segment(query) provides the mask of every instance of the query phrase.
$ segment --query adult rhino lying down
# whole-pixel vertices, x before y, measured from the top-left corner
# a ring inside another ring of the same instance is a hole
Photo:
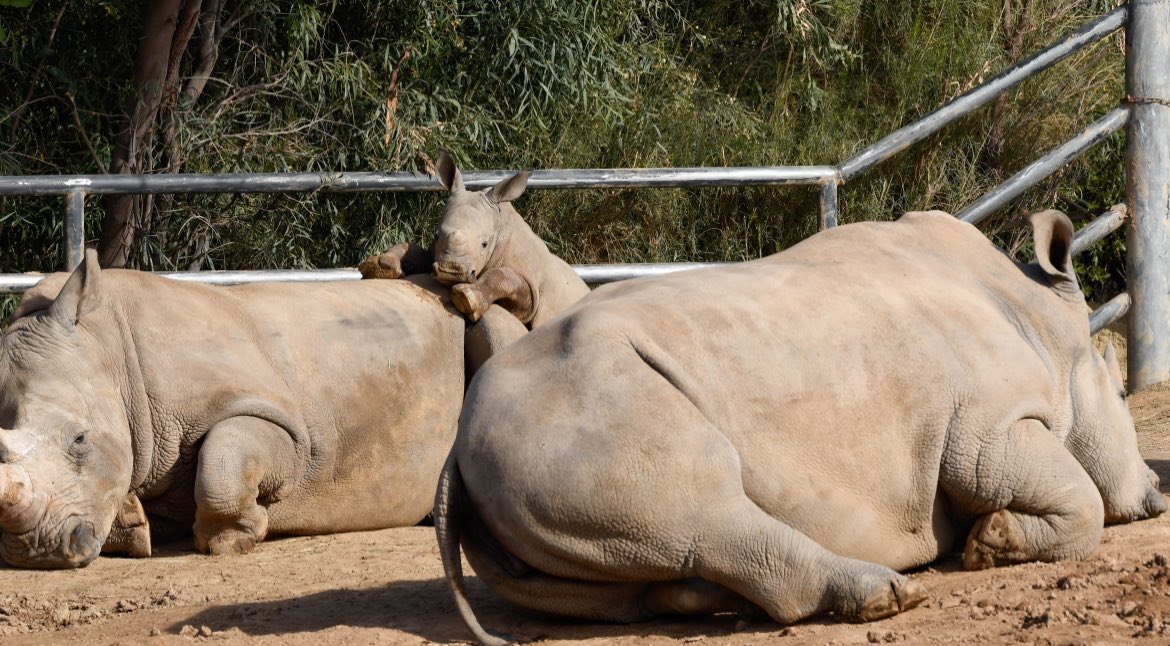
[[[972,226],[941,212],[909,213],[896,222],[856,224],[821,233],[785,252],[759,261],[603,286],[550,324],[526,335],[486,365],[468,391],[454,448],[440,479],[435,523],[445,568],[464,619],[483,642],[496,641],[479,627],[463,594],[458,542],[478,575],[502,597],[528,609],[593,620],[631,622],[662,614],[699,614],[756,607],[783,624],[830,611],[843,620],[874,620],[913,607],[928,595],[921,585],[898,574],[960,548],[967,568],[1086,557],[1098,546],[1104,524],[1154,517],[1167,509],[1153,475],[1139,456],[1115,358],[1095,355],[1069,251],[1073,228],[1064,214],[1049,210],[1031,217],[1038,261],[1030,266],[1013,262]]]
[[[464,387],[463,320],[433,281],[356,281],[317,285],[263,284],[225,288],[199,285],[123,270],[100,270],[92,252],[62,287],[66,274],[50,276],[26,295],[0,346],[0,555],[11,565],[45,568],[77,567],[91,562],[103,548],[149,554],[149,537],[142,508],[157,525],[193,527],[197,549],[214,553],[247,551],[268,534],[316,534],[415,524],[430,512],[438,475],[454,436]]]

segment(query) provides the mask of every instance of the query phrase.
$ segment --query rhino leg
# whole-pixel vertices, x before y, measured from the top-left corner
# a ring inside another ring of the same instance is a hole
[[[871,621],[890,616],[914,607],[927,598],[927,591],[922,585],[882,565],[843,557],[830,552],[801,532],[767,514],[745,496],[713,513],[699,530],[702,540],[696,543],[694,555],[694,572],[704,579],[732,590],[761,608],[777,622],[791,623],[828,611],[847,621]]]
[[[518,272],[511,268],[493,268],[484,272],[475,283],[462,283],[452,287],[452,300],[456,308],[474,321],[478,321],[492,304],[498,304],[524,324],[529,324],[535,315],[536,296],[529,282]]]
[[[246,553],[266,537],[268,526],[268,516],[265,506],[279,499],[281,491],[287,487],[295,470],[296,454],[292,439],[284,429],[259,418],[242,416],[231,418],[218,424],[209,431],[200,450],[195,486],[196,518],[194,529],[196,547],[199,551],[215,555],[231,553]]]
[[[381,254],[368,257],[360,263],[358,269],[364,279],[394,279],[409,275],[429,273],[433,260],[432,252],[412,243],[400,243]]]
[[[103,554],[116,553],[124,553],[134,558],[142,558],[149,557],[152,552],[150,526],[145,512],[137,496],[130,492],[124,501],[117,514],[101,551]]]
[[[585,619],[623,623],[646,621],[660,615],[707,615],[724,612],[737,612],[742,615],[754,616],[760,613],[759,609],[734,592],[698,578],[648,583],[644,582],[613,582],[577,580],[549,575],[533,569],[508,552],[483,525],[473,511],[463,520],[466,524],[462,545],[466,557],[478,577],[496,593],[513,604],[535,611]]]
[[[1102,499],[1090,477],[1063,444],[1037,419],[1025,419],[1012,424],[1003,432],[982,435],[967,433],[949,439],[941,473],[943,487],[954,504],[977,516],[964,550],[964,565],[970,570],[1029,561],[1048,561],[1085,558],[1097,548],[1103,532],[1104,514]]]

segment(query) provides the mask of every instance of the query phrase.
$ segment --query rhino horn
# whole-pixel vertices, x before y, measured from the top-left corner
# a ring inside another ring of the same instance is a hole
[[[23,533],[30,529],[30,521],[35,516],[31,513],[32,501],[32,483],[27,471],[22,465],[0,464],[0,532],[15,534]]]
[[[438,162],[436,166],[436,175],[441,185],[451,193],[456,193],[464,190],[464,184],[460,173],[453,158],[446,150],[441,150]]]
[[[95,309],[100,304],[100,277],[101,271],[96,250],[87,248],[84,260],[73,272],[50,307],[50,312],[53,317],[74,326],[83,315]]]
[[[20,461],[30,452],[37,442],[34,436],[26,432],[0,428],[0,464],[7,464]]]

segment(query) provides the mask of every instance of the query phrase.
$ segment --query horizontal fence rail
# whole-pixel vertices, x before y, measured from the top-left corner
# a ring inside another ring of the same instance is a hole
[[[268,282],[316,283],[353,280],[361,279],[359,270],[351,268],[300,270],[249,270],[152,272],[156,275],[176,280],[224,286]],[[600,264],[573,265],[574,271],[589,285],[597,285],[642,277],[660,275],[687,270],[715,267],[730,263],[707,263],[680,262],[674,263]],[[42,280],[48,274],[30,273],[26,274],[0,274],[0,294],[16,294],[25,292]]]
[[[1112,110],[1076,136],[1018,172],[1002,184],[978,199],[955,215],[962,220],[973,223],[978,223],[997,210],[1095,145],[1124,126],[1129,116],[1129,110],[1123,106]]]
[[[1119,320],[1127,314],[1132,303],[1130,295],[1126,292],[1122,292],[1092,312],[1089,318],[1090,334],[1096,334],[1109,325]]]
[[[928,116],[898,130],[841,164],[841,174],[844,180],[850,179],[938,131],[951,122],[986,104],[1030,77],[1045,70],[1083,48],[1104,38],[1126,25],[1129,6],[1121,6],[1089,24],[1063,40],[1005,70],[983,84],[960,96]]]
[[[838,223],[838,186],[994,100],[1018,84],[1127,25],[1131,8],[1123,5],[919,119],[862,150],[837,166],[789,166],[698,168],[533,170],[527,184],[534,189],[584,189],[733,187],[752,186],[819,186],[820,229],[832,228]],[[368,192],[411,192],[444,190],[434,176],[407,172],[283,173],[37,176],[0,177],[0,196],[65,195],[66,227],[66,268],[73,268],[82,260],[84,197],[93,194]],[[1045,155],[958,213],[957,217],[973,223],[982,220],[1127,123],[1131,111],[1125,106],[1110,111],[1068,142]],[[361,278],[355,269],[310,270],[159,272],[168,278],[223,285],[263,282],[321,282]],[[590,285],[711,266],[719,263],[664,263],[650,264],[577,265],[573,268]],[[1108,211],[1077,232],[1071,250],[1078,254],[1117,228],[1127,219],[1122,205]],[[1130,306],[1129,295],[1122,293],[1098,309],[1090,318],[1094,333],[1125,314]],[[0,274],[0,294],[24,292],[43,278],[43,274]],[[474,189],[486,188],[513,174],[509,171],[470,171],[462,174],[466,187]]]
[[[342,173],[290,173],[186,174],[49,176],[0,176],[0,196],[38,196],[76,193],[95,194],[222,193],[370,192],[412,192],[445,190],[434,176],[409,172],[364,172]],[[527,184],[529,188],[546,189],[620,188],[674,188],[763,185],[816,185],[838,179],[837,169],[830,166],[775,166],[771,167],[717,167],[638,169],[565,169],[532,171]],[[507,171],[470,171],[462,174],[466,187],[473,189],[487,188],[514,174]]]

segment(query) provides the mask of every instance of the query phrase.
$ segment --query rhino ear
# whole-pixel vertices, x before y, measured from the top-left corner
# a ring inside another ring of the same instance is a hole
[[[441,185],[451,193],[456,193],[464,190],[464,184],[460,173],[456,165],[454,160],[448,151],[442,150],[439,155],[439,159],[436,168],[436,175]]]
[[[507,203],[521,196],[526,188],[527,182],[530,175],[530,171],[521,171],[499,182],[489,190],[489,196],[497,203]]]
[[[1122,389],[1124,384],[1120,367],[1116,352],[1112,342],[1106,344],[1104,351],[1104,360],[1111,380],[1118,389]]]
[[[56,319],[74,326],[81,317],[97,308],[100,303],[100,285],[101,271],[96,250],[87,248],[84,260],[72,273],[50,307],[49,312]]]
[[[1078,301],[1083,299],[1075,273],[1070,252],[1074,232],[1072,224],[1068,217],[1060,211],[1050,209],[1030,215],[1028,219],[1032,226],[1036,261],[1055,291],[1068,300]]]

